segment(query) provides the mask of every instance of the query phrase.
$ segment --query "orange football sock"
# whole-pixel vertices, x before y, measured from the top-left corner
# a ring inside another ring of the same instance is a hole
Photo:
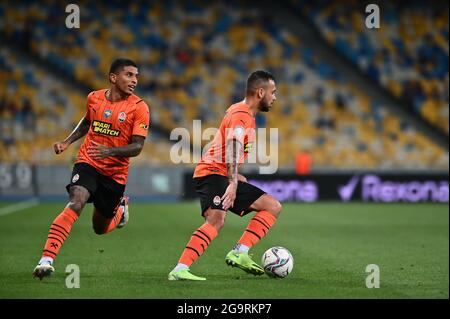
[[[269,229],[273,226],[276,221],[276,217],[268,212],[266,211],[260,211],[251,219],[244,233],[238,242],[238,243],[246,246],[250,248],[254,245],[268,233]]]
[[[79,216],[70,208],[66,207],[55,219],[50,227],[48,237],[44,247],[42,256],[46,256],[55,259],[62,245],[69,235],[72,225],[75,223]]]
[[[110,224],[109,224],[107,229],[106,229],[105,233],[108,233],[116,228],[119,223],[120,223],[124,210],[123,206],[119,205],[116,210],[116,212],[114,216],[111,220]]]
[[[210,224],[205,223],[195,231],[192,236],[190,240],[187,244],[178,262],[184,264],[189,267],[194,261],[198,259],[201,255],[207,248],[212,241],[218,234],[217,230]]]

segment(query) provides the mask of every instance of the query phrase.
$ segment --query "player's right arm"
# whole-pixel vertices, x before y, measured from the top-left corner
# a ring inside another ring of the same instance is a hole
[[[54,149],[56,154],[59,154],[66,150],[70,144],[71,144],[80,138],[86,135],[89,130],[90,125],[90,121],[85,118],[87,117],[83,117],[75,128],[70,134],[64,141],[57,142],[53,144]]]
[[[87,97],[86,112],[85,116],[81,119],[73,131],[69,135],[65,140],[59,142],[53,143],[54,150],[56,154],[59,154],[66,150],[70,144],[71,144],[87,134],[89,130],[90,126],[91,118],[91,110],[90,105],[96,102],[94,100],[95,91],[90,93]]]

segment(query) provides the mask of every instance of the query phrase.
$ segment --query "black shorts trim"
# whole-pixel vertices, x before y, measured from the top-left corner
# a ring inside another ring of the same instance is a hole
[[[202,214],[209,208],[218,209],[223,210],[221,200],[221,198],[225,192],[229,184],[227,177],[215,174],[193,178],[196,191],[200,198]],[[233,207],[229,208],[230,211],[240,216],[243,216],[253,211],[250,207],[256,200],[266,193],[264,191],[253,185],[248,183],[239,181],[236,194],[236,198]]]
[[[71,181],[66,187],[67,192],[70,194],[70,188],[75,185],[84,187],[89,191],[90,195],[87,203],[93,203],[96,209],[106,218],[111,218],[114,216],[116,207],[118,206],[125,190],[125,185],[121,184],[106,176],[101,174],[92,166],[86,163],[76,163],[73,168],[71,177]]]

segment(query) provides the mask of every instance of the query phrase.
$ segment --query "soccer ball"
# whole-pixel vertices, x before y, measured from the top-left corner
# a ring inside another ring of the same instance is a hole
[[[269,249],[263,254],[262,259],[262,265],[264,269],[266,274],[271,277],[278,278],[284,278],[288,276],[292,272],[294,264],[294,260],[292,254],[284,247],[277,246]]]

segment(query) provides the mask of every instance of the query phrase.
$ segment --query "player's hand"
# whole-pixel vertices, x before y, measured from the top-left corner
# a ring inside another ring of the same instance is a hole
[[[53,145],[55,153],[58,154],[59,154],[66,150],[69,145],[69,143],[65,142],[55,142]]]
[[[87,148],[87,152],[88,156],[92,158],[92,159],[99,160],[107,157],[110,156],[110,148],[107,147],[101,144],[94,141],[91,141],[89,146]]]
[[[237,178],[238,176],[238,181],[244,182],[247,183],[247,181],[246,177],[242,176],[244,175],[238,174]]]
[[[237,182],[230,182],[230,183],[221,199],[222,201],[222,207],[225,211],[227,210],[231,207],[233,207],[236,196],[237,186]]]

